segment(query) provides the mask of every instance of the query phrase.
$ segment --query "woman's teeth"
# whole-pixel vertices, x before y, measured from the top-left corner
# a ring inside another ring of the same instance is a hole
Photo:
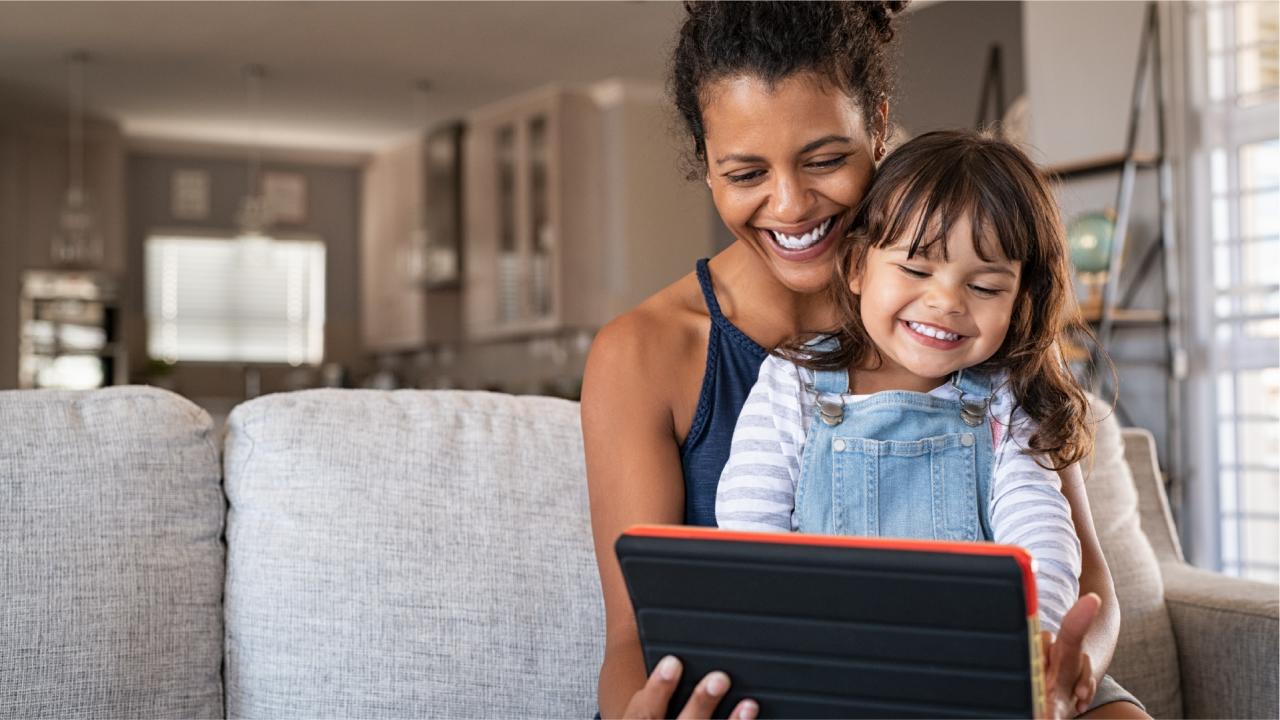
[[[834,218],[831,217],[809,232],[799,236],[794,236],[770,230],[775,241],[784,248],[791,250],[799,250],[807,248],[815,244],[822,239],[830,228]]]
[[[952,341],[960,339],[960,335],[946,332],[918,323],[908,321],[907,323],[910,328],[917,332],[931,337],[948,341]]]

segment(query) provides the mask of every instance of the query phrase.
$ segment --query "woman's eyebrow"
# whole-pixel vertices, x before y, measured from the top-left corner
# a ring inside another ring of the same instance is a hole
[[[801,148],[798,154],[803,154],[811,152],[825,145],[832,143],[850,143],[854,140],[849,136],[829,135],[813,141]],[[717,166],[729,162],[741,162],[745,163],[764,162],[765,158],[761,156],[737,154],[730,154],[719,158],[714,162]]]
[[[806,145],[800,150],[800,154],[808,153],[830,143],[850,143],[854,140],[849,136],[829,135],[818,139]]]

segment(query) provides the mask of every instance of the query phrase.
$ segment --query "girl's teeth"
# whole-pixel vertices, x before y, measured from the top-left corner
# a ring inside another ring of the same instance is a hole
[[[920,323],[908,322],[910,328],[919,333],[932,337],[949,341],[958,340],[961,336],[957,334],[949,333],[929,327]]]
[[[792,236],[774,231],[770,231],[777,243],[788,250],[798,250],[812,246],[824,237],[834,218],[829,218],[811,231],[800,236]]]

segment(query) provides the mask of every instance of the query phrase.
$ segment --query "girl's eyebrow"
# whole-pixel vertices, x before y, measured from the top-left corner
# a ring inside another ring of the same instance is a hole
[[[801,148],[798,154],[805,154],[831,143],[850,143],[854,140],[849,136],[828,135],[811,142]],[[740,162],[749,163],[766,161],[762,156],[737,154],[732,153],[716,160],[715,165],[721,165],[727,162]]]
[[[1004,275],[1016,279],[1018,278],[1018,274],[1008,267],[1009,266],[993,263],[986,263],[979,268],[979,272],[983,274],[997,274]]]

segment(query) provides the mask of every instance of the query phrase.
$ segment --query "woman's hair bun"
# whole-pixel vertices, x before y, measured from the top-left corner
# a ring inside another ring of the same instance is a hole
[[[867,15],[867,19],[875,28],[881,42],[886,44],[892,41],[896,35],[892,25],[892,17],[904,11],[911,0],[878,0],[869,2],[856,2],[850,4],[863,6]]]
[[[709,84],[731,76],[753,76],[771,85],[803,72],[815,74],[839,89],[857,105],[870,131],[876,131],[877,106],[891,96],[894,83],[893,20],[909,4],[904,0],[849,1],[845,0],[762,0],[719,2],[712,0],[684,0],[685,16],[670,63],[668,88],[686,130],[694,141],[694,178],[705,159],[705,129],[702,123],[702,105]]]

